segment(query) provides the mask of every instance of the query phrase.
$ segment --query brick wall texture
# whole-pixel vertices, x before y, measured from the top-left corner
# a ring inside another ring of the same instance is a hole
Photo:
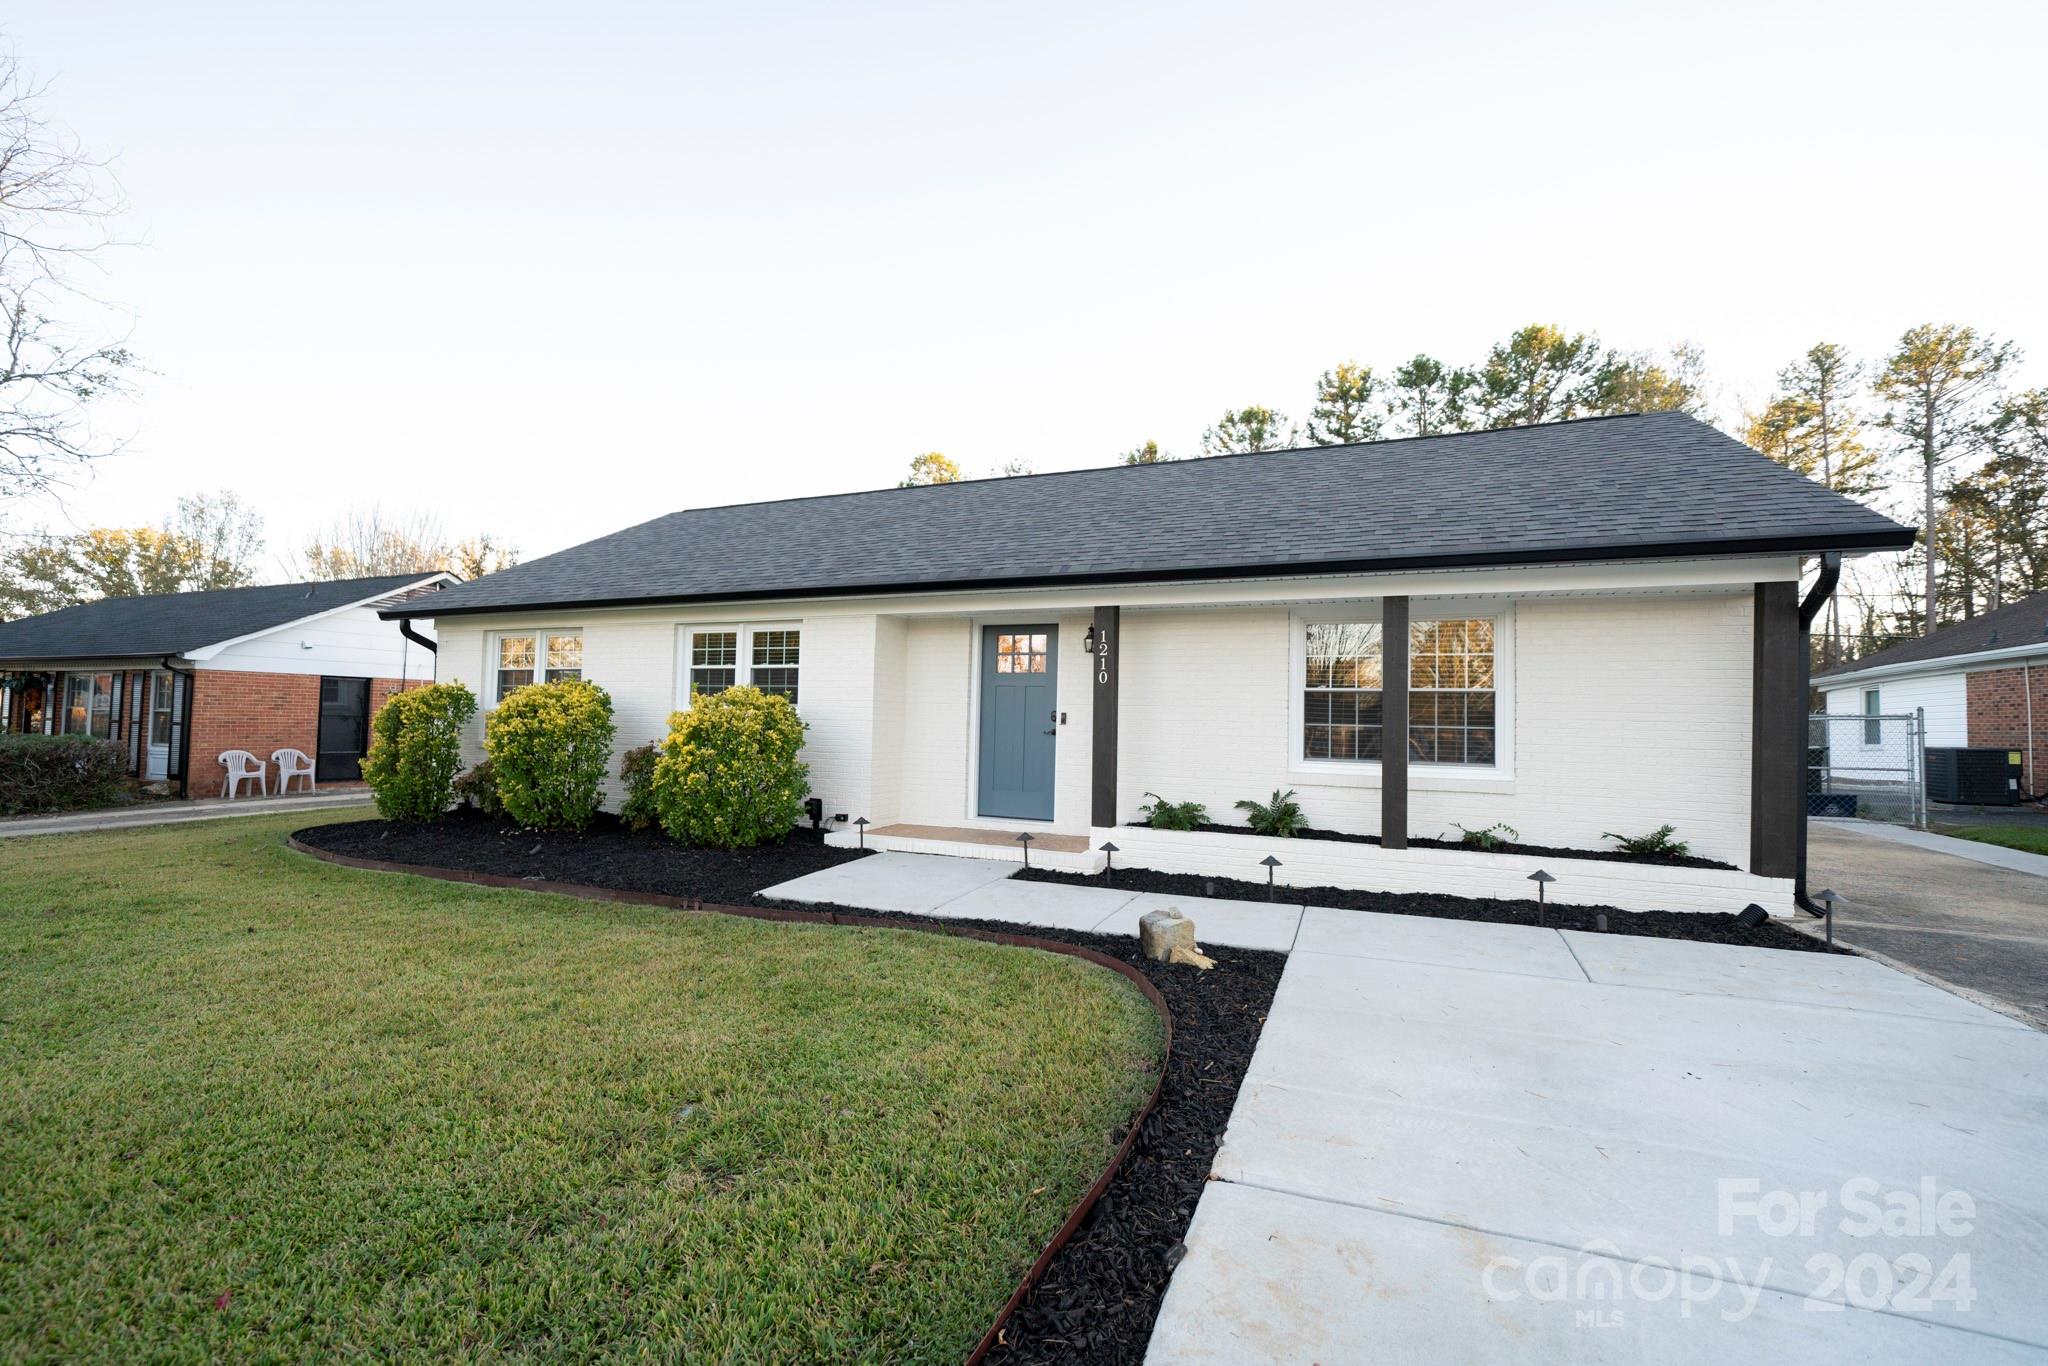
[[[2048,789],[2048,668],[2036,667],[2029,670],[2014,668],[1967,674],[1968,743],[1972,746],[2001,747],[2026,752],[2028,733],[2028,711],[2027,684],[2031,673],[2033,733],[2033,753],[2027,757],[2024,784],[2030,793]]]
[[[228,749],[247,749],[265,764],[270,790],[276,792],[277,774],[269,759],[274,750],[286,747],[299,749],[311,759],[317,759],[320,677],[315,675],[200,670],[192,699],[190,791],[193,797],[219,796],[226,773],[217,756]],[[373,679],[370,692],[370,716],[405,683],[401,679]]]

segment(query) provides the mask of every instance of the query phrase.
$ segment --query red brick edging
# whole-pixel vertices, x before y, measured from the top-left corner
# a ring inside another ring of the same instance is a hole
[[[1080,1198],[1057,1231],[1026,1272],[967,1360],[967,1366],[977,1366],[997,1343],[1001,1331],[1100,1198],[1134,1146],[1138,1133],[1161,1097],[1173,1042],[1174,1016],[1157,988],[1136,968],[1091,948],[1023,935],[951,925],[912,923],[861,915],[725,905],[691,898],[362,858],[332,853],[303,843],[293,834],[286,837],[287,848],[321,861],[367,871],[407,874],[485,887],[534,891],[591,900],[714,913],[773,921],[901,930],[980,940],[1006,946],[1029,948],[1079,958],[1127,977],[1153,1006],[1165,1031],[1155,1086],[1132,1116],[1126,1132],[1107,1166]]]

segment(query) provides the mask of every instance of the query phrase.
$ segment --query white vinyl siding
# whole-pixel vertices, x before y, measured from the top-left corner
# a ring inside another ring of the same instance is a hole
[[[1963,671],[1957,671],[1884,678],[1874,683],[1823,681],[1826,713],[1838,716],[1863,716],[1866,688],[1879,691],[1882,715],[1911,716],[1924,709],[1926,720],[1926,743],[1937,748],[1967,745],[1967,685]],[[1844,721],[1833,722],[1836,745],[1863,741],[1863,727]]]
[[[397,622],[380,619],[374,606],[365,605],[282,626],[273,631],[196,655],[207,670],[430,680],[435,676],[435,653],[401,635]],[[435,636],[432,622],[413,622],[414,629],[431,640]]]

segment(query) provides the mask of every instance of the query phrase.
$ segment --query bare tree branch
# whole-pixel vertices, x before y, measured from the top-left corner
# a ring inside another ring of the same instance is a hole
[[[124,342],[87,335],[84,324],[63,321],[55,304],[85,305],[88,299],[67,279],[66,270],[113,244],[104,227],[114,202],[105,163],[87,156],[73,137],[52,125],[40,111],[45,89],[29,81],[12,55],[0,54],[0,502],[53,491],[93,460],[118,448],[92,431],[87,412],[95,402],[119,391],[136,361]]]

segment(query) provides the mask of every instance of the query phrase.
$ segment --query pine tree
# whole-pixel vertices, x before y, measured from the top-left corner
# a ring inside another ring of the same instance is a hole
[[[1930,631],[1940,619],[1938,580],[1941,555],[1935,532],[1938,520],[1937,477],[1941,469],[1973,450],[1982,432],[1987,402],[1994,397],[2002,373],[2019,358],[2016,348],[1963,326],[1926,324],[1906,331],[1872,386],[1877,397],[1887,405],[1880,424],[1897,434],[1903,448],[1919,462],[1922,490],[1924,554],[1921,619]]]
[[[1428,355],[1420,354],[1393,372],[1387,389],[1386,412],[1405,435],[1424,437],[1471,429],[1470,405],[1479,380],[1470,370],[1447,366]]]
[[[1384,418],[1375,399],[1378,383],[1371,368],[1345,361],[1322,375],[1317,384],[1316,401],[1306,425],[1305,432],[1307,443],[1322,446],[1360,443],[1379,439]]]
[[[1292,441],[1291,428],[1284,414],[1265,406],[1255,405],[1236,410],[1226,411],[1216,424],[1202,435],[1202,448],[1205,455],[1256,453],[1286,448]]]

